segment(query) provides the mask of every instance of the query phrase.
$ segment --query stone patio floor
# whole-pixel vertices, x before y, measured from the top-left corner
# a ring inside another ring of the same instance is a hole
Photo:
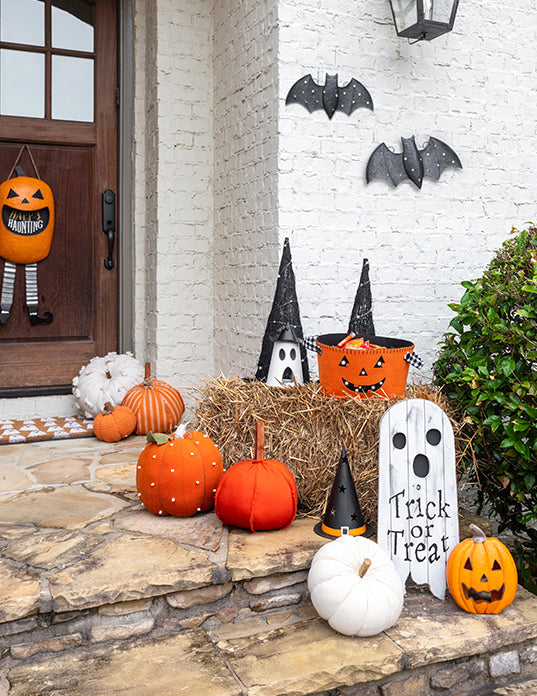
[[[476,616],[464,613],[449,598],[442,603],[423,588],[409,588],[402,616],[394,627],[373,638],[348,638],[335,633],[314,613],[306,589],[307,572],[315,551],[327,541],[312,533],[315,519],[299,518],[286,530],[253,534],[243,530],[224,528],[213,513],[186,519],[153,517],[138,502],[135,484],[136,461],[146,439],[135,436],[113,445],[90,438],[0,446],[0,696],[68,695],[73,696],[158,695],[231,696],[304,696],[308,695],[389,696],[475,694],[486,696],[531,696],[537,693],[537,598],[520,588],[514,603],[498,616]]]

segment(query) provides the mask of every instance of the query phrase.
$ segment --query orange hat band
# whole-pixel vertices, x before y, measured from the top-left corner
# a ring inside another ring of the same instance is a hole
[[[336,528],[332,528],[324,524],[324,521],[321,525],[321,530],[327,534],[334,536],[341,536],[341,529]],[[365,524],[360,527],[353,529],[349,529],[349,536],[358,536],[364,534],[366,531],[366,526]]]

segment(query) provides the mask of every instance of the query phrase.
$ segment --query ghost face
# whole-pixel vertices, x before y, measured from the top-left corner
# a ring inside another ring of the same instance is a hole
[[[422,452],[418,452],[412,457],[412,471],[417,478],[426,478],[430,470],[430,460],[428,456]],[[441,444],[442,436],[441,431],[434,427],[431,427],[426,430],[425,437],[427,444],[435,448]],[[407,435],[403,432],[396,432],[392,438],[392,444],[394,449],[399,450],[404,450],[407,445]],[[426,448],[430,452],[434,452],[434,449]]]
[[[292,386],[296,383],[303,384],[303,375],[301,361],[300,348],[299,344],[289,341],[276,341],[274,344],[267,379],[267,386]]]

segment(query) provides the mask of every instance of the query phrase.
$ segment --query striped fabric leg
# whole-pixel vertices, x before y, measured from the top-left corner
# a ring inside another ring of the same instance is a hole
[[[4,267],[4,272],[2,284],[2,289],[0,301],[0,324],[6,323],[9,317],[10,312],[13,300],[16,269],[16,264],[6,260]]]
[[[25,266],[26,292],[26,304],[30,317],[37,317],[38,313],[38,299],[37,276],[37,263],[32,263]]]

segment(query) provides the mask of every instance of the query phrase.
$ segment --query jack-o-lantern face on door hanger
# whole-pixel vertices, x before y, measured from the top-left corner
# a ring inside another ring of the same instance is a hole
[[[19,176],[7,180],[0,185],[0,257],[17,264],[27,264],[39,262],[48,255],[51,246],[55,220],[54,203],[52,192],[48,184],[40,179],[24,176]]]
[[[371,336],[365,337],[366,342],[377,347],[365,349],[356,349],[337,346],[345,338],[345,334],[325,334],[317,337],[319,373],[319,379],[324,392],[329,395],[340,397],[354,397],[365,398],[375,395],[387,398],[404,395],[409,366],[405,356],[413,351],[414,346],[411,342],[399,339]]]

